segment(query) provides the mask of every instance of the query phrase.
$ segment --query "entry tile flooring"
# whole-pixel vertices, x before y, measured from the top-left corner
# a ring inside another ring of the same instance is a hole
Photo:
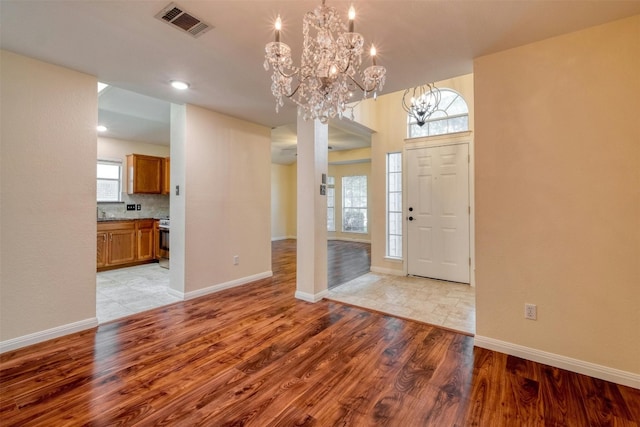
[[[415,320],[473,335],[475,331],[475,288],[464,284],[414,277],[389,275],[370,272],[328,291],[327,299],[390,314],[403,318]]]
[[[96,283],[97,287],[97,299],[96,310],[99,323],[103,323],[133,314],[173,303],[182,300],[169,293],[169,270],[161,267],[156,263],[137,266],[106,271],[97,273]]]

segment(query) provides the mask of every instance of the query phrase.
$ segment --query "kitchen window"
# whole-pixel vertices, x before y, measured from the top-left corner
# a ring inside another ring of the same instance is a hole
[[[367,199],[367,176],[347,176],[342,178],[343,211],[342,224],[342,232],[367,233],[367,218],[368,214]]]
[[[121,179],[122,161],[97,160],[97,202],[121,202]]]

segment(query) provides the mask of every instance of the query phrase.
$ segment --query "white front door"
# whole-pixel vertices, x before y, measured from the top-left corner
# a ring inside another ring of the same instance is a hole
[[[408,220],[407,237],[408,252],[407,256],[408,274],[413,275],[463,283],[470,283],[469,188],[469,168],[468,143],[444,146],[423,148],[407,150],[407,166],[408,192],[406,216]]]

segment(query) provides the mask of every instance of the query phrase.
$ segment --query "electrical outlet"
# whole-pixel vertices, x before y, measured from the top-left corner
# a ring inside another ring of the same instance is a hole
[[[525,303],[525,318],[531,320],[537,320],[537,307],[535,304]]]
[[[139,211],[141,210],[141,204],[137,204],[136,206],[136,210]]]
[[[233,258],[233,263],[234,265],[238,265],[239,263],[239,256],[237,255],[236,254]]]

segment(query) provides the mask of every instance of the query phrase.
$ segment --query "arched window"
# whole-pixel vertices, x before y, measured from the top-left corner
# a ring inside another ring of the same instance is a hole
[[[413,116],[408,115],[408,138],[413,138],[438,135],[460,132],[469,130],[468,107],[465,101],[460,94],[450,89],[440,89],[441,96],[441,100],[436,111],[428,118],[423,126],[419,126]]]

